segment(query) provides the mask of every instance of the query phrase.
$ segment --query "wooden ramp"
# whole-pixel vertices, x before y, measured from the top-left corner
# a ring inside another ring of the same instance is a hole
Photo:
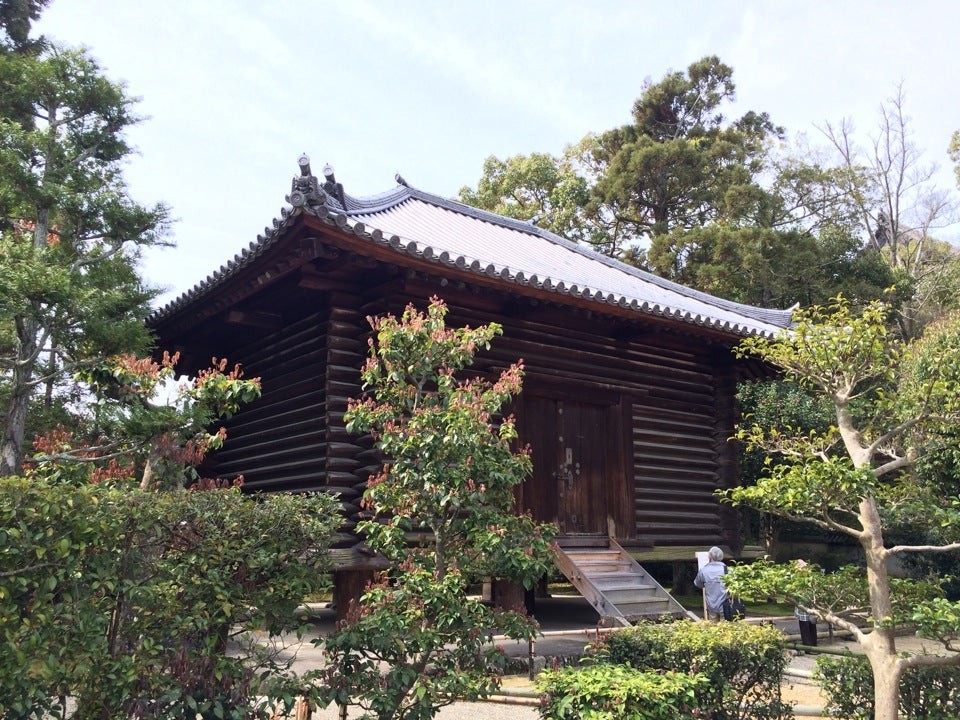
[[[641,618],[658,618],[667,615],[678,617],[688,617],[687,611],[658,583],[613,539],[609,537],[607,546],[559,546],[556,551],[556,563],[561,571],[597,611],[602,617],[624,627]]]

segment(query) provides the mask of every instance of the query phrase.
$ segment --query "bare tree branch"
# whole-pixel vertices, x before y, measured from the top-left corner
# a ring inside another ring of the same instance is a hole
[[[932,552],[945,553],[960,550],[960,542],[941,545],[899,545],[887,549],[887,554],[917,553],[926,552]]]

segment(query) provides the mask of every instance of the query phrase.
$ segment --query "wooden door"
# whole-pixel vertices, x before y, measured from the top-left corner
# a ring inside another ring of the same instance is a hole
[[[523,493],[523,506],[539,521],[556,521],[562,535],[608,535],[607,491],[609,463],[609,420],[611,416],[608,406],[579,401],[527,396],[524,400],[520,439],[531,446],[534,472]]]

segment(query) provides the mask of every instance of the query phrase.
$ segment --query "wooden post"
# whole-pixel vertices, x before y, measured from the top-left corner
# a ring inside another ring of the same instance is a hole
[[[694,589],[693,581],[695,574],[693,570],[693,564],[688,560],[674,560],[672,563],[672,575],[671,592],[675,594],[684,595],[692,593]]]
[[[697,551],[695,555],[698,567],[698,574],[702,569],[709,561],[708,551]],[[703,614],[704,621],[709,621],[706,598],[706,583],[705,581],[702,590]]]
[[[367,569],[341,570],[334,572],[334,602],[337,621],[345,618],[352,604],[357,603],[374,575],[374,571]]]
[[[534,680],[536,675],[535,670],[536,644],[536,636],[531,636],[528,642],[528,679],[532,681]]]
[[[494,606],[500,609],[523,613],[525,612],[525,592],[522,584],[499,579],[494,579],[492,584],[493,586],[493,600]]]

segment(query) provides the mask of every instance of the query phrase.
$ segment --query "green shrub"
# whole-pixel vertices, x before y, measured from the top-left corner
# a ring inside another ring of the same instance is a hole
[[[828,701],[828,708],[831,715],[848,720],[868,720],[874,717],[873,675],[868,662],[865,658],[852,657],[819,657],[816,663],[816,677]],[[900,716],[920,720],[952,720],[960,716],[960,667],[916,667],[907,669],[901,678],[899,704]]]
[[[703,676],[671,672],[661,673],[640,671],[620,665],[598,665],[585,668],[564,668],[541,673],[537,680],[537,687],[543,694],[540,715],[548,720],[682,720],[703,717],[697,700],[709,681]]]
[[[299,685],[280,659],[265,654],[265,645],[248,640],[296,629],[295,610],[305,595],[326,585],[320,562],[338,519],[331,497],[279,495],[255,499],[233,490],[158,493],[90,485],[74,486],[40,479],[2,478],[0,482],[0,718],[67,717],[66,696],[76,701],[71,718],[268,718],[267,709],[255,707],[259,697],[290,698]]]
[[[645,623],[607,635],[595,648],[594,657],[597,662],[627,665],[642,670],[661,670],[696,673],[709,680],[697,697],[703,708],[715,708],[710,716],[719,720],[778,719],[791,717],[790,708],[781,701],[780,687],[785,663],[783,634],[773,626],[760,626],[737,622],[729,623],[696,623],[689,620],[663,624]]]

